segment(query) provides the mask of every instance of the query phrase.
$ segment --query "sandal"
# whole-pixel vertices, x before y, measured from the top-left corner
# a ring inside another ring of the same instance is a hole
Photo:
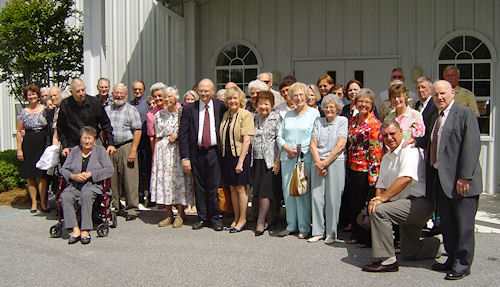
[[[356,244],[359,242],[355,239],[352,239],[344,241],[349,244]]]

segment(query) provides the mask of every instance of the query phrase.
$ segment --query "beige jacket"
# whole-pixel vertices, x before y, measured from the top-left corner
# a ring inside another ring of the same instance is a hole
[[[254,119],[252,113],[242,108],[240,108],[232,117],[229,110],[224,113],[223,118],[220,125],[220,141],[221,151],[222,157],[225,157],[225,148],[227,131],[229,128],[229,136],[231,152],[234,157],[238,157],[241,152],[243,140],[243,136],[254,136]]]

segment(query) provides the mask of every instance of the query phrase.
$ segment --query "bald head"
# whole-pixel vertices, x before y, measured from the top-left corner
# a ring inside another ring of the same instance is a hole
[[[198,92],[200,100],[201,100],[205,103],[207,103],[211,100],[215,93],[215,89],[214,84],[212,80],[206,78],[201,80],[198,85]]]
[[[72,95],[76,102],[80,105],[82,105],[85,100],[86,96],[86,89],[85,85],[82,80],[78,79],[80,78],[76,78],[71,81],[70,87],[71,87],[70,91]]]
[[[225,86],[226,91],[227,90],[231,88],[237,88],[237,87],[236,83],[232,82],[228,82]]]
[[[49,98],[56,107],[59,107],[60,102],[61,98],[60,96],[61,92],[61,90],[59,87],[55,86],[50,88],[48,93],[49,97]]]
[[[435,104],[439,111],[444,111],[451,104],[454,99],[454,91],[451,84],[447,81],[443,80],[439,80],[434,83],[432,89],[432,96]]]

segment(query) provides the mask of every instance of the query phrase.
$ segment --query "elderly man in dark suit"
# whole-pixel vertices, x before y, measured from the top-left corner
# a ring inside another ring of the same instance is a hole
[[[416,139],[416,147],[426,147],[426,187],[428,192],[432,190],[437,198],[437,205],[440,212],[444,247],[448,253],[448,258],[445,263],[436,263],[432,266],[432,270],[448,272],[444,279],[451,280],[457,280],[469,275],[474,253],[474,227],[479,198],[482,188],[481,168],[479,164],[480,142],[480,134],[478,124],[472,110],[457,104],[454,100],[454,92],[452,86],[446,81],[441,80],[434,83],[433,88],[433,100],[438,110],[436,117],[432,120],[429,130],[424,137]]]
[[[221,172],[220,168],[219,135],[219,129],[221,120],[224,113],[227,109],[222,101],[214,98],[215,90],[214,83],[209,79],[202,79],[198,85],[198,92],[200,99],[193,103],[185,106],[182,113],[180,121],[179,136],[180,152],[183,170],[187,173],[192,172],[194,183],[194,188],[199,221],[191,227],[195,230],[200,229],[206,226],[212,226],[215,231],[223,231],[223,226],[219,216],[217,192],[220,181]]]
[[[417,86],[416,88],[418,96],[420,100],[416,102],[415,109],[421,113],[423,117],[424,122],[426,129],[430,129],[430,125],[432,120],[437,113],[437,109],[433,100],[432,99],[432,80],[427,77],[419,77],[417,80]]]

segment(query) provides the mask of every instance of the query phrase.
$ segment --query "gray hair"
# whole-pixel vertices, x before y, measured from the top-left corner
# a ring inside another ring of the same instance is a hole
[[[248,91],[250,94],[251,89],[255,89],[254,88],[260,91],[267,91],[269,89],[267,85],[262,81],[258,80],[252,80],[248,85]]]
[[[225,96],[226,89],[222,88],[224,89],[219,89],[216,94],[216,97],[221,100],[222,100],[226,97]]]
[[[79,132],[79,136],[80,138],[82,137],[84,133],[88,134],[92,136],[96,139],[97,137],[97,132],[95,128],[91,126],[85,126],[81,128]]]
[[[292,84],[289,89],[289,96],[292,97],[293,97],[293,92],[298,89],[303,89],[304,93],[307,93],[308,88],[307,87],[304,83],[299,82],[295,82],[297,83]]]
[[[177,88],[175,87],[167,87],[164,91],[163,98],[165,98],[170,94],[172,94],[177,102],[179,101],[179,93]]]
[[[421,78],[420,76],[417,80],[417,85],[418,83],[427,82],[428,86],[431,87],[432,85],[432,81],[429,77],[423,76]]]
[[[122,83],[119,83],[113,86],[112,94],[114,92],[115,92],[116,89],[120,87],[123,88],[124,88],[125,92],[125,95],[128,95],[128,91],[127,86]]]
[[[336,107],[337,111],[337,114],[340,114],[344,106],[341,99],[336,95],[332,94],[327,94],[323,99],[321,103],[321,105],[323,108],[327,105],[331,103],[334,103]]]
[[[159,90],[162,90],[164,95],[168,94],[167,93],[167,85],[161,82],[157,82],[151,86],[150,91],[151,96],[153,96],[154,93]]]
[[[456,66],[452,65],[449,65],[445,67],[443,71],[443,75],[447,70],[451,70],[452,69],[456,71],[459,77],[460,75],[460,71]]]
[[[359,101],[357,100],[363,97],[369,98],[372,104],[372,108],[369,112],[373,111],[375,103],[375,96],[374,92],[370,89],[366,88],[364,88],[360,90],[355,97],[355,102]]]
[[[193,90],[189,90],[183,95],[183,99],[188,95],[190,94],[194,96],[195,100],[195,101],[199,99],[199,96],[197,92]]]
[[[380,131],[382,131],[387,128],[393,125],[398,129],[400,129],[400,126],[398,122],[394,119],[385,119],[380,128]]]
[[[273,81],[273,74],[269,72],[261,72],[263,73],[259,73],[257,76],[258,79],[260,75],[264,75],[264,74],[268,75],[271,81]]]

